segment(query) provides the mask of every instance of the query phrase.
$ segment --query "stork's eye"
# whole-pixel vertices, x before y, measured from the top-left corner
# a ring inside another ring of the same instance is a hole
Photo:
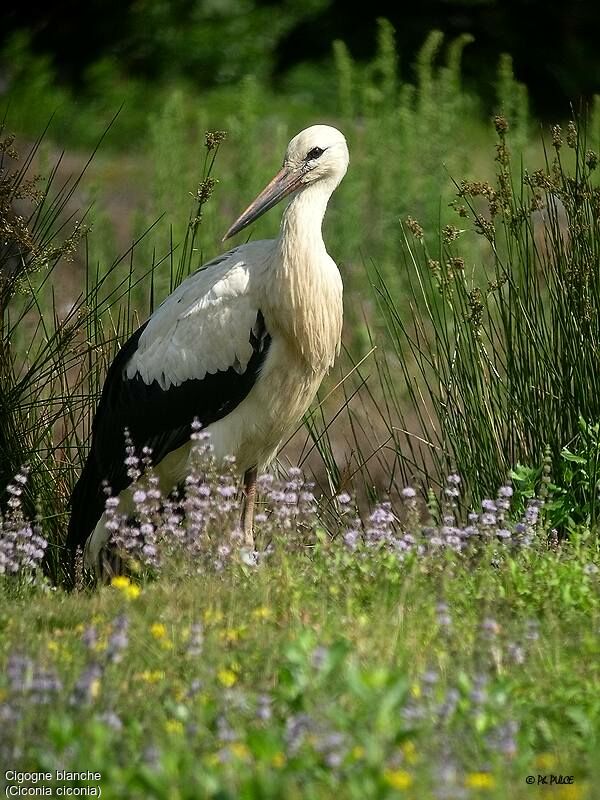
[[[318,147],[316,147],[310,150],[306,157],[306,161],[317,159],[323,154],[324,150]]]

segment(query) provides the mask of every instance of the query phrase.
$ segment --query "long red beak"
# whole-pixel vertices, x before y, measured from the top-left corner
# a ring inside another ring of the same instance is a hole
[[[284,166],[249,206],[231,226],[221,241],[224,241],[238,233],[248,225],[257,219],[300,186],[301,176],[290,172],[288,168]]]

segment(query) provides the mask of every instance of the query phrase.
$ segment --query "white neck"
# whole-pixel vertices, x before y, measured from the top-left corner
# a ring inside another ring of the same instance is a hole
[[[280,229],[279,240],[280,246],[285,249],[286,243],[291,241],[295,245],[321,252],[326,251],[322,236],[322,224],[328,203],[336,185],[331,181],[321,180],[313,184],[307,186],[297,193],[288,205],[283,215]]]
[[[314,371],[325,371],[332,365],[339,348],[342,319],[342,285],[338,270],[326,251],[321,229],[328,201],[337,183],[323,179],[302,189],[290,202],[284,214],[275,248],[276,256],[275,262],[276,278],[273,282],[275,287],[274,308],[281,329]]]

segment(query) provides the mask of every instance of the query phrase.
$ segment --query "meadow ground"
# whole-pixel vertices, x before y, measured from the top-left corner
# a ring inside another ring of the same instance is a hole
[[[294,470],[282,484],[261,480],[264,505],[258,518],[259,554],[242,551],[234,529],[237,509],[228,481],[201,485],[195,525],[177,523],[170,512],[155,521],[154,546],[144,551],[138,532],[121,519],[123,547],[139,555],[138,571],[94,592],[66,593],[25,579],[25,565],[41,557],[18,548],[20,521],[6,523],[5,538],[14,532],[15,550],[3,556],[21,561],[21,579],[5,579],[0,624],[1,763],[4,770],[51,772],[43,786],[100,788],[108,798],[397,798],[558,798],[580,800],[599,798],[600,684],[600,561],[596,546],[585,535],[560,543],[540,525],[540,503],[530,502],[518,522],[509,521],[510,490],[506,487],[461,525],[457,517],[458,481],[451,475],[441,508],[430,502],[431,520],[423,526],[411,491],[405,491],[403,523],[382,503],[361,524],[347,495],[339,497],[337,529],[325,529],[310,489]],[[55,771],[100,773],[100,778],[64,780]]]

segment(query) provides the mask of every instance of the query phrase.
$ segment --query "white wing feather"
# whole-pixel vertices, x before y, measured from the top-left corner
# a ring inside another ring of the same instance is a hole
[[[186,279],[154,312],[140,338],[137,350],[127,365],[126,374],[131,380],[137,372],[148,385],[155,379],[164,390],[190,379],[203,379],[206,374],[233,368],[240,372],[244,371],[253,352],[249,334],[256,322],[260,299],[257,292],[257,287],[268,259],[270,242],[262,241],[241,246],[219,257]]]

